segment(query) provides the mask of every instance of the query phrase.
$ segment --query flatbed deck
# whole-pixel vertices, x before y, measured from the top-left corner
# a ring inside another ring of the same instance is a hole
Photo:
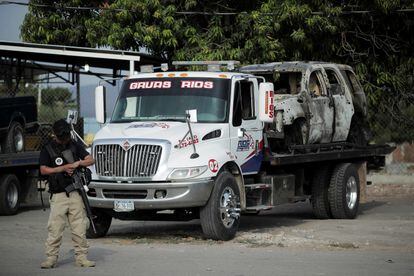
[[[38,151],[27,151],[29,152],[16,153],[12,153],[0,154],[0,169],[5,168],[20,167],[29,166],[27,167],[39,166],[39,158],[40,152]]]
[[[268,162],[273,166],[280,166],[298,164],[304,163],[321,162],[341,160],[342,161],[351,160],[355,161],[356,160],[366,161],[377,164],[383,163],[386,155],[392,152],[396,148],[388,145],[371,145],[363,147],[347,143],[333,143],[329,144],[291,146],[292,154],[281,154],[273,153],[266,155],[264,161]]]

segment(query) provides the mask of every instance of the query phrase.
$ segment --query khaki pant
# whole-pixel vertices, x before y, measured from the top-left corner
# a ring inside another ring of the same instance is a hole
[[[86,230],[89,224],[83,202],[81,196],[76,191],[69,193],[69,197],[64,193],[58,193],[53,195],[50,201],[50,214],[47,228],[48,230],[48,237],[46,243],[46,255],[49,257],[58,257],[60,245],[61,245],[63,232],[66,226],[66,222],[68,221],[70,226],[75,253],[75,258],[86,256],[89,247],[86,238]]]

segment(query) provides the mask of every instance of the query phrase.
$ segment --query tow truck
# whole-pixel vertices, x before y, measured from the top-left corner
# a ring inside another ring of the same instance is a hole
[[[124,220],[183,220],[200,219],[201,227],[206,238],[218,240],[231,240],[236,234],[242,214],[247,213],[255,214],[281,204],[310,200],[315,216],[322,219],[354,219],[358,213],[361,189],[365,185],[367,169],[384,165],[384,156],[394,149],[384,145],[373,145],[363,146],[344,141],[326,143],[289,145],[289,151],[278,152],[269,147],[268,131],[274,129],[267,126],[275,123],[274,87],[261,76],[248,73],[233,71],[238,61],[214,61],[202,62],[193,61],[189,62],[173,62],[173,66],[191,68],[207,65],[207,71],[169,71],[141,73],[124,79],[122,87],[110,121],[106,124],[105,99],[105,86],[98,86],[95,91],[96,120],[104,125],[96,135],[92,147],[92,153],[96,161],[88,197],[95,216],[96,234],[88,229],[87,236],[91,238],[101,237],[107,234],[113,218]],[[220,70],[227,66],[226,72]]]

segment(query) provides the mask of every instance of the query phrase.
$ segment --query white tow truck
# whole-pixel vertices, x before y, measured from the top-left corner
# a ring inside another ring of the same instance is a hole
[[[319,218],[355,218],[358,211],[361,181],[365,181],[366,163],[381,164],[384,155],[393,149],[385,146],[359,146],[344,142],[290,146],[292,151],[288,153],[272,152],[267,140],[267,126],[275,122],[273,83],[267,82],[262,76],[232,71],[237,61],[210,62],[178,62],[172,64],[178,66],[208,66],[208,71],[174,71],[137,74],[124,80],[115,108],[109,122],[105,123],[105,88],[99,85],[95,92],[97,121],[105,125],[96,135],[91,149],[96,162],[93,169],[93,179],[89,186],[89,201],[95,215],[96,233],[88,230],[88,237],[100,237],[107,234],[112,218],[127,220],[183,220],[200,219],[202,229],[206,238],[228,240],[234,238],[242,213],[257,213],[280,204],[311,200],[315,215]],[[224,66],[228,66],[228,72],[219,71]]]

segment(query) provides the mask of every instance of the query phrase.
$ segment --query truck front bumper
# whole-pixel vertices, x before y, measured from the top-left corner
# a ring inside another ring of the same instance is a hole
[[[88,187],[96,193],[92,193],[88,196],[90,207],[99,208],[114,209],[114,200],[124,199],[133,201],[135,210],[144,209],[156,209],[158,210],[204,206],[207,202],[209,198],[215,181],[211,179],[205,179],[203,180],[196,180],[189,182],[157,182],[135,183],[122,183],[103,181],[96,181],[92,180]],[[156,197],[156,193],[166,195],[162,197]]]

